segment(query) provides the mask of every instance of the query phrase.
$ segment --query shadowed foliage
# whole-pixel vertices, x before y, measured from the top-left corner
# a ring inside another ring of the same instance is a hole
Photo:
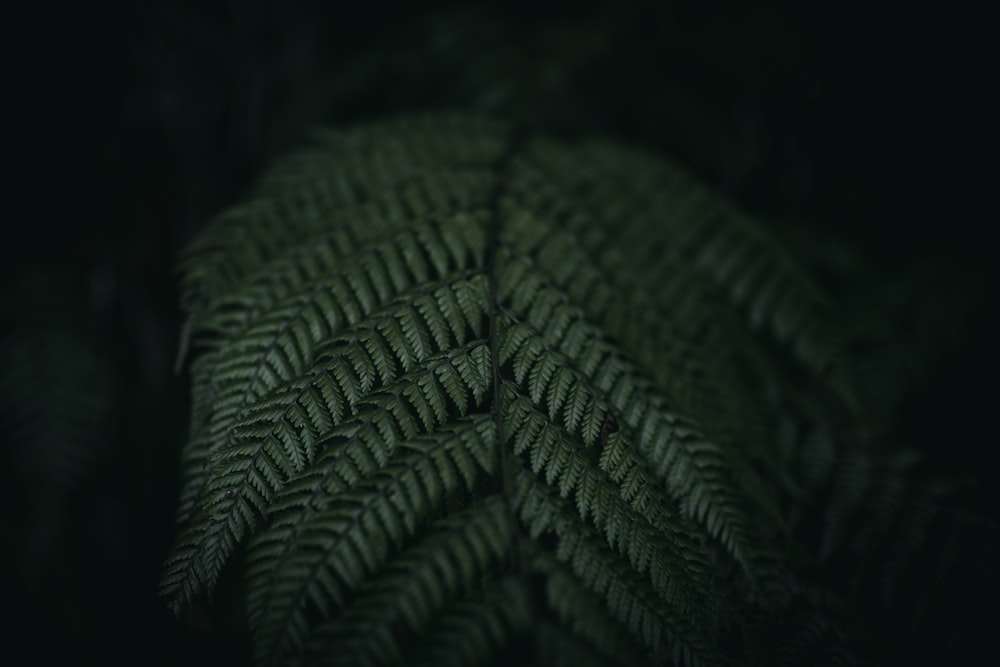
[[[318,133],[313,146],[278,163],[244,202],[216,218],[185,254],[183,280],[194,404],[179,516],[182,529],[164,570],[161,592],[176,610],[211,592],[234,553],[244,551],[247,611],[258,664],[480,664],[514,649],[528,661],[585,650],[596,665],[632,654],[642,663],[719,664],[736,658],[755,664],[850,663],[855,655],[844,600],[808,576],[845,548],[867,555],[888,548],[879,576],[887,600],[925,539],[949,488],[909,478],[913,455],[878,442],[879,403],[859,400],[868,389],[851,352],[863,342],[878,362],[877,336],[854,332],[836,304],[765,228],[666,159],[600,140],[563,143],[481,115],[438,114],[408,117]],[[746,631],[762,635],[780,629],[782,639],[773,645],[732,643]]]

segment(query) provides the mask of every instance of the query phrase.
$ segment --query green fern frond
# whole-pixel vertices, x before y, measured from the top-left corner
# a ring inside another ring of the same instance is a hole
[[[699,627],[692,623],[691,616],[695,614],[711,617],[712,605],[684,598],[669,590],[657,590],[627,558],[618,555],[595,528],[575,520],[563,501],[530,474],[519,475],[515,498],[520,511],[520,519],[527,524],[531,535],[536,538],[545,533],[552,533],[557,539],[555,558],[566,564],[586,588],[604,600],[612,617],[627,627],[644,645],[648,651],[663,658],[673,652],[675,662],[682,656],[683,664],[711,664],[713,660],[713,620],[708,620],[706,626]]]
[[[317,630],[312,639],[312,652],[317,652],[317,647],[326,644],[337,648],[328,652],[341,664],[350,665],[382,664],[400,661],[404,649],[396,639],[405,633],[415,634],[424,630],[433,617],[464,592],[476,591],[483,576],[490,573],[506,557],[510,538],[503,498],[492,496],[474,506],[437,521],[429,535],[388,563],[381,574],[365,582],[357,594],[360,602]]]
[[[446,494],[454,493],[460,480],[474,481],[477,462],[488,474],[492,467],[492,422],[480,416],[457,423],[449,433],[437,432],[404,445],[409,453],[397,462],[380,469],[367,481],[331,498],[331,506],[317,512],[302,530],[287,540],[283,556],[262,583],[269,588],[263,610],[266,619],[260,630],[260,641],[269,656],[282,653],[289,643],[295,648],[301,641],[308,604],[343,606],[346,593],[383,567],[391,549],[397,548],[421,526],[442,503]]]
[[[827,384],[851,407],[857,409],[857,392],[845,354],[844,341],[833,324],[836,314],[830,302],[813,284],[795,262],[767,232],[724,199],[688,176],[685,172],[669,162],[603,142],[592,142],[569,150],[547,141],[532,156],[548,180],[572,195],[577,207],[590,212],[590,216],[614,225],[599,225],[605,230],[614,229],[614,245],[618,252],[603,261],[614,262],[614,255],[620,253],[614,274],[626,277],[638,267],[647,270],[645,282],[676,304],[677,295],[671,289],[689,290],[699,282],[684,274],[692,272],[730,302],[752,330],[763,330],[774,336],[797,360]],[[695,294],[690,302],[696,327],[702,324],[696,313],[712,302]]]
[[[184,451],[179,536],[164,569],[161,592],[176,610],[211,592],[234,553],[245,548],[247,611],[258,664],[474,664],[530,646],[539,659],[560,643],[572,655],[582,646],[612,662],[629,656],[648,664],[712,665],[727,660],[720,635],[784,575],[761,536],[775,534],[784,519],[769,481],[793,475],[774,435],[800,390],[782,369],[796,363],[809,395],[840,397],[831,414],[850,414],[853,394],[829,303],[762,229],[668,163],[600,142],[571,146],[525,136],[500,121],[433,114],[320,135],[315,147],[285,161],[261,182],[251,199],[218,218],[193,245],[184,261],[183,296],[193,350],[191,438]]]
[[[638,431],[637,445],[678,498],[690,499],[690,513],[708,525],[710,532],[721,540],[743,564],[747,565],[748,538],[735,484],[725,479],[726,471],[712,472],[708,467],[684,468],[685,464],[695,458],[704,461],[713,445],[704,440],[698,453],[683,439],[697,435],[684,428],[681,418],[668,409],[650,381],[636,373],[630,360],[573,306],[569,296],[531,275],[533,266],[501,277],[500,301],[510,299],[510,306],[503,311],[510,321],[508,335],[501,341],[499,363],[510,364],[514,377],[534,404],[546,404],[551,419],[566,407],[565,426],[572,432],[578,415],[584,415],[582,439],[586,446],[596,441],[604,404],[621,416],[624,423]],[[533,249],[529,244],[509,265],[517,267],[525,263]],[[566,273],[565,282],[580,285],[574,274]],[[538,224],[512,230],[543,228]],[[567,404],[571,387],[574,401]],[[699,494],[690,495],[695,486]]]
[[[555,637],[539,636],[539,663],[544,664],[609,664],[634,665],[653,664],[654,658],[638,639],[629,633],[627,626],[614,617],[600,598],[580,584],[579,580],[556,563],[542,561],[539,565],[547,575],[546,590],[546,600],[559,622],[550,624],[546,630]]]
[[[639,573],[648,571],[653,586],[673,599],[684,591],[690,596],[709,587],[707,556],[697,541],[697,533],[682,519],[664,490],[660,490],[635,459],[609,441],[599,462],[590,461],[587,453],[532,407],[528,398],[508,395],[509,409],[505,417],[510,426],[514,453],[521,454],[528,450],[528,462],[534,472],[563,499],[572,499],[580,518],[591,523],[619,553],[627,557]],[[537,508],[529,514],[538,517],[546,515]]]
[[[485,584],[481,591],[456,602],[439,615],[421,638],[421,644],[406,663],[418,667],[435,667],[439,665],[458,667],[487,664],[494,655],[518,635],[530,631],[531,606],[529,593],[523,581],[508,576]]]

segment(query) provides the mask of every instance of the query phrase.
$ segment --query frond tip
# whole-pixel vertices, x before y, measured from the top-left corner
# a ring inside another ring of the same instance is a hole
[[[597,664],[627,655],[652,663],[715,664],[723,661],[719,636],[739,605],[727,595],[757,576],[759,508],[769,503],[748,480],[753,466],[777,459],[760,427],[776,402],[755,389],[772,362],[754,336],[766,324],[789,346],[789,360],[819,385],[838,379],[836,340],[818,335],[829,317],[814,288],[749,220],[696,186],[674,166],[603,144],[567,145],[516,136],[504,123],[482,118],[428,116],[382,123],[323,136],[315,148],[282,164],[262,182],[251,200],[216,219],[185,257],[183,288],[193,344],[193,416],[179,516],[183,527],[163,572],[161,591],[175,610],[210,592],[236,549],[246,547],[247,604],[258,664],[474,664],[520,645],[550,656],[554,642],[585,649]]]

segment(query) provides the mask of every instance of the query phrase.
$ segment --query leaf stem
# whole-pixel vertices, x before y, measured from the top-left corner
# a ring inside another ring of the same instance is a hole
[[[518,576],[525,575],[524,549],[513,502],[513,481],[503,417],[502,380],[500,375],[498,323],[502,307],[498,300],[499,288],[497,270],[497,258],[500,245],[500,235],[502,227],[502,216],[501,203],[506,191],[505,178],[510,166],[510,162],[523,140],[522,133],[516,128],[509,138],[506,148],[497,158],[491,168],[497,177],[488,203],[489,221],[485,265],[488,278],[490,304],[489,319],[489,340],[493,381],[493,403],[492,410],[496,433],[497,459],[501,480],[501,489],[513,538],[511,552],[511,567]]]

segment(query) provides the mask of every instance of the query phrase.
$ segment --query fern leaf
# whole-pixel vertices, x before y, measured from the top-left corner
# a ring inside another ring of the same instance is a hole
[[[647,279],[653,286],[665,282],[663,271],[673,271],[679,263],[696,271],[721,290],[752,327],[764,329],[789,346],[796,359],[828,385],[853,409],[858,409],[857,394],[846,356],[846,341],[835,333],[833,308],[828,299],[806,278],[804,270],[758,225],[739,212],[723,198],[693,180],[674,164],[602,142],[589,142],[570,152],[549,142],[541,142],[530,157],[542,169],[548,179],[573,192],[578,206],[617,224],[614,243],[631,266],[652,267]]]
[[[428,630],[420,647],[406,663],[416,666],[433,667],[444,665],[459,667],[484,664],[515,636],[530,630],[530,596],[523,582],[511,577],[505,577],[486,585],[478,595],[470,596],[456,603],[442,613]]]
[[[347,591],[353,589],[384,564],[391,548],[416,532],[417,528],[455,487],[460,478],[450,474],[442,464],[468,471],[469,477],[474,479],[475,462],[471,460],[470,451],[491,452],[492,422],[481,417],[466,422],[453,432],[407,443],[406,448],[413,451],[398,463],[379,470],[365,483],[339,494],[329,508],[319,511],[307,527],[297,535],[282,563],[272,572],[267,583],[275,591],[268,595],[267,620],[259,632],[261,649],[267,657],[261,664],[271,664],[290,648],[299,648],[304,640],[308,604],[317,604],[323,609],[332,603],[342,607]],[[488,474],[493,459],[484,457],[478,462]]]
[[[674,660],[686,665],[713,664],[714,660],[711,645],[711,628],[697,627],[691,622],[689,613],[694,610],[698,613],[706,612],[710,607],[688,604],[686,600],[667,594],[655,601],[645,593],[641,574],[613,552],[597,531],[568,517],[564,502],[556,498],[528,473],[518,475],[516,499],[521,517],[535,537],[551,530],[559,540],[555,558],[571,565],[574,574],[594,593],[604,597],[612,615],[627,626],[652,653],[664,655],[672,651]]]
[[[597,664],[607,664],[613,661],[634,665],[653,663],[653,656],[629,632],[627,626],[614,617],[599,597],[582,585],[579,580],[558,563],[541,555],[538,565],[547,575],[546,598],[549,605],[572,634],[574,641],[563,640],[560,644],[561,649],[583,646],[587,646],[589,650],[580,652],[593,657],[595,650],[599,656]],[[553,631],[557,631],[558,626],[554,626]]]
[[[191,247],[183,262],[182,290],[192,348],[192,419],[179,512],[181,531],[164,568],[161,590],[175,610],[210,592],[235,552],[245,547],[247,610],[258,664],[476,664],[530,645],[538,658],[558,653],[637,664],[713,665],[727,661],[721,634],[788,574],[760,540],[782,526],[779,500],[798,461],[774,433],[801,404],[784,368],[810,376],[810,392],[840,396],[835,414],[851,414],[852,390],[832,306],[759,225],[664,161],[600,142],[571,146],[523,135],[498,120],[430,115],[322,134],[314,147],[279,164],[245,203],[220,216]],[[847,493],[843,508],[851,515],[857,494]]]
[[[518,272],[521,281],[511,285],[502,280],[501,298],[514,293],[532,295],[528,312],[519,312],[517,297],[506,312],[514,330],[500,345],[500,364],[511,362],[515,381],[524,386],[533,403],[549,403],[548,411],[553,414],[562,408],[565,397],[556,402],[543,400],[555,385],[553,379],[557,370],[568,378],[564,395],[572,384],[591,394],[592,411],[598,396],[617,412],[629,426],[638,430],[638,447],[653,463],[654,467],[678,498],[688,499],[691,514],[706,524],[744,566],[749,568],[747,525],[736,484],[728,480],[721,450],[707,439],[692,444],[698,433],[688,429],[657,395],[651,382],[637,374],[624,354],[604,339],[599,328],[584,319],[578,309],[571,315],[573,324],[561,328],[568,333],[572,327],[578,332],[568,349],[561,345],[562,338],[545,336],[544,330],[557,309],[555,304],[567,302],[567,297],[541,281],[530,281],[529,272]],[[577,410],[581,411],[581,394],[577,392]]]
[[[475,506],[435,522],[435,527],[427,537],[388,562],[382,574],[366,582],[358,592],[359,602],[316,630],[309,641],[308,652],[329,655],[338,665],[374,665],[400,661],[403,651],[403,637],[422,633],[436,615],[466,592],[472,592],[479,588],[481,578],[488,574],[495,565],[504,559],[511,536],[505,514],[504,501],[498,496],[491,496]]]

